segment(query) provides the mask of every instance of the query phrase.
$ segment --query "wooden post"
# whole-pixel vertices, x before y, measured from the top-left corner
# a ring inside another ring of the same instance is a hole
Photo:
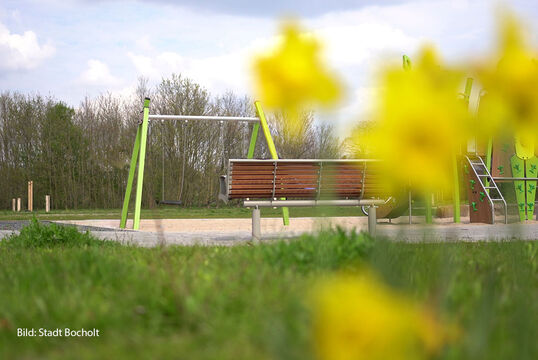
[[[12,200],[12,211],[15,212],[16,212],[16,200],[14,197]]]
[[[46,195],[45,198],[45,210],[47,213],[50,212],[50,195]]]
[[[21,198],[17,198],[17,212],[20,212],[21,210]]]
[[[33,210],[33,181],[28,181],[28,211],[32,212]]]

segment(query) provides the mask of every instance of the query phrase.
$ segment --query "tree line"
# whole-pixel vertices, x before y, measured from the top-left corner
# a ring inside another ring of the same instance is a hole
[[[86,97],[76,109],[50,96],[21,94],[17,92],[4,92],[0,94],[0,208],[11,209],[11,198],[22,197],[26,203],[27,181],[34,181],[34,209],[43,209],[45,195],[51,195],[53,209],[100,208],[118,208],[122,205],[133,145],[144,97],[151,97],[150,112],[156,114],[243,116],[254,116],[255,112],[252,99],[229,92],[214,96],[205,88],[191,79],[175,74],[153,87],[149,87],[147,79],[140,78],[135,92],[129,96],[116,96],[106,92],[94,98]],[[246,158],[253,124],[240,122],[166,121],[153,121],[149,125],[143,195],[143,206],[152,207],[160,200],[180,201],[186,206],[206,206],[216,202],[218,191],[218,175],[225,174],[228,158]],[[268,114],[268,121],[280,158],[338,158],[341,154],[341,145],[331,125],[315,123],[313,112],[305,112],[302,116],[301,133],[291,135],[286,131],[285,118],[282,114]],[[255,158],[270,158],[261,130],[258,135]]]

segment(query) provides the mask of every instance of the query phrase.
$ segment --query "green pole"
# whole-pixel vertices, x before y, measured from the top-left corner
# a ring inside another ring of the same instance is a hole
[[[134,177],[139,151],[140,146],[140,142],[141,126],[139,125],[137,129],[130,166],[127,184],[123,205],[120,224],[120,228],[125,228],[128,214],[128,210]]]
[[[258,116],[260,120],[261,127],[267,142],[268,148],[271,155],[272,159],[278,159],[278,155],[272,138],[270,132],[263,110],[261,107],[261,103],[259,101],[255,101],[255,105]]]
[[[135,208],[133,226],[133,230],[138,230],[140,222],[141,205],[143,185],[144,170],[146,150],[147,137],[149,117],[149,109],[150,99],[145,97],[144,103],[143,116],[143,120],[141,126],[140,153],[137,181],[137,188],[135,204]]]
[[[461,221],[460,207],[461,207],[460,197],[459,178],[459,171],[457,157],[455,154],[453,157],[453,204],[453,219],[454,223],[460,223]],[[468,106],[473,83],[473,78],[467,78],[463,95],[466,106]]]
[[[272,138],[270,132],[265,116],[264,112],[259,101],[255,101],[255,105],[256,111],[260,120],[260,124],[266,140],[270,154],[271,154],[272,159],[278,159],[278,155]],[[284,225],[289,225],[289,210],[286,206],[282,208],[283,217],[283,221]],[[285,201],[285,198],[280,199]],[[250,154],[250,149],[249,152]]]
[[[473,84],[473,78],[470,78],[470,77],[466,79],[466,83],[464,93],[464,100],[468,106],[469,103],[470,97],[470,96]]]
[[[431,197],[432,195],[433,194],[429,193],[425,195],[425,213],[426,223],[431,224],[433,216],[432,215],[432,206]],[[411,69],[412,64],[410,59],[407,55],[403,55],[403,59],[402,57],[403,63],[403,69],[406,71],[410,71]],[[458,218],[459,216],[459,202],[458,204]],[[456,209],[454,212],[454,216],[456,216]],[[458,193],[458,197],[459,199],[459,195]]]
[[[453,172],[454,180],[453,178],[454,184],[453,195],[454,217],[453,219],[454,223],[461,223],[461,216],[460,212],[461,204],[460,199],[459,176],[459,171],[457,157],[453,155]],[[467,107],[469,106],[470,95],[472,90],[473,82],[473,78],[467,78],[466,81],[464,93],[464,100]]]
[[[452,156],[453,167],[454,185],[453,194],[453,202],[454,206],[453,213],[453,219],[454,223],[461,223],[460,204],[460,198],[459,179],[458,162],[456,156]]]
[[[252,159],[254,156],[255,147],[259,130],[260,125],[259,123],[255,123],[253,127],[253,128],[250,141],[249,148],[247,156],[248,159]]]
[[[433,222],[432,219],[432,200],[431,198],[432,194],[428,193],[427,195],[426,193],[425,200],[426,213],[425,215],[427,224],[431,224]]]
[[[411,68],[411,62],[410,58],[406,55],[404,53],[403,58],[403,66],[404,70],[410,70]]]

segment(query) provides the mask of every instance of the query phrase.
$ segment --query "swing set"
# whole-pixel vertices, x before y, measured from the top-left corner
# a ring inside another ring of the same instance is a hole
[[[169,115],[150,114],[149,110],[150,104],[150,98],[145,98],[142,118],[139,122],[135,139],[124,200],[123,205],[120,223],[120,228],[125,229],[126,227],[130,200],[135,173],[136,168],[138,163],[138,169],[133,224],[133,229],[138,231],[140,224],[142,195],[148,131],[149,120],[171,120],[173,121],[180,120],[232,122],[245,122],[253,124],[247,159],[253,159],[257,139],[260,127],[264,136],[272,159],[277,160],[278,156],[266,119],[265,114],[259,101],[255,101],[256,117],[216,116]],[[289,225],[289,212],[287,207],[282,207],[282,213],[284,225]]]

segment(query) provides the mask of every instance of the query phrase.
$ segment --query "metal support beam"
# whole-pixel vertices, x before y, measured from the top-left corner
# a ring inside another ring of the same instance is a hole
[[[141,125],[138,125],[137,130],[130,166],[127,184],[124,199],[121,218],[120,224],[120,228],[125,228],[128,214],[128,208],[130,200],[131,190],[132,192],[132,186],[134,179],[135,172],[138,159],[140,145]]]
[[[348,164],[352,164],[363,165],[363,163],[379,163],[383,160],[375,159],[278,159],[277,157],[276,162],[279,163],[283,163],[290,162],[294,163],[298,162],[305,163],[318,163],[323,162]],[[274,163],[275,161],[270,159],[258,159],[255,161],[262,163]],[[229,159],[230,161],[237,162],[249,162],[252,160],[246,159]]]
[[[490,177],[496,182],[500,182],[519,181],[538,181],[538,178],[534,177]]]
[[[149,109],[150,99],[145,97],[144,105],[142,125],[141,123],[140,154],[137,181],[137,189],[135,203],[135,208],[133,224],[133,229],[138,230],[139,228],[141,208],[143,185],[144,172],[146,149],[147,139],[148,125]]]
[[[412,224],[412,194],[410,189],[408,193],[409,216],[409,224]]]
[[[261,238],[261,217],[260,210],[257,206],[253,209],[252,216],[252,236],[253,240],[259,241]]]
[[[223,116],[206,116],[184,115],[159,115],[153,114],[148,116],[148,120],[198,120],[226,121],[241,121],[248,122],[259,123],[260,119],[257,117],[245,117]]]
[[[271,156],[274,160],[278,160],[278,155],[266,120],[264,112],[259,101],[255,101],[255,107],[259,118],[259,122],[262,128],[267,144]],[[289,210],[287,207],[283,207],[282,210],[283,218],[283,222],[285,226],[289,225]],[[281,200],[285,200],[285,198],[281,198]]]
[[[376,215],[376,210],[377,206],[375,205],[370,205],[368,209],[368,231],[370,235],[370,236],[375,238],[376,234],[376,224],[377,220]]]
[[[242,206],[249,207],[303,207],[326,206],[366,206],[381,205],[386,203],[386,200],[374,199],[369,200],[361,199],[345,199],[343,200],[245,200]]]
[[[460,204],[459,177],[458,162],[457,157],[453,155],[452,157],[453,173],[453,182],[454,180],[453,187],[453,219],[454,223],[461,223]]]
[[[259,121],[253,125],[253,127],[247,157],[247,159],[253,159],[254,155],[255,147],[258,135],[260,125]]]
[[[431,193],[427,193],[425,196],[425,219],[427,224],[431,224],[433,223],[432,208],[432,198],[433,194]]]

